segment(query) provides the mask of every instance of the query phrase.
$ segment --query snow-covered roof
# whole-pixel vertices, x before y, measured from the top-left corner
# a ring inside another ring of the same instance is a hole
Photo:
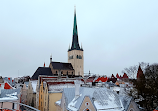
[[[29,83],[30,82],[25,82],[23,83],[27,86],[25,87],[28,87]]]
[[[114,89],[111,90],[116,91],[120,91],[120,87],[116,87],[118,86],[112,88]]]
[[[33,92],[36,92],[36,88],[38,80],[32,80],[31,83],[33,90]]]
[[[80,96],[76,97],[75,94],[75,88],[65,88],[63,89],[63,93],[66,99],[66,105],[68,110],[72,110],[74,111],[78,109],[79,109],[85,97],[85,96],[89,96],[89,98],[93,101],[91,102],[95,105],[94,106],[97,110],[101,110],[104,111],[102,110],[115,111],[122,111],[127,108],[130,102],[131,98],[128,97],[128,98],[124,96],[121,96],[114,92],[109,89],[105,88],[94,88],[80,87]],[[59,102],[58,100],[56,104],[60,104],[60,100]]]
[[[48,91],[51,92],[59,92],[63,91],[64,88],[74,88],[75,86],[74,82],[70,81],[72,82],[48,82]]]
[[[18,95],[20,94],[20,90],[22,89],[19,88],[17,89],[3,89],[1,90],[0,101],[5,101],[8,100],[6,101],[14,100],[18,100]]]

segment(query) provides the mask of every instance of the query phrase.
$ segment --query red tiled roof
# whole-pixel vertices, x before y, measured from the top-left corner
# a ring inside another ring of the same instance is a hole
[[[140,66],[139,66],[137,74],[137,78],[140,78],[141,75],[143,75],[143,72]]]
[[[11,85],[10,84],[6,82],[4,86],[4,89],[13,89]]]
[[[112,74],[111,78],[115,78],[116,77]]]
[[[95,81],[95,82],[99,82],[99,81],[103,82],[107,82],[108,78],[106,77],[100,77],[96,80]]]
[[[118,78],[120,78],[118,74],[118,72],[116,76]]]
[[[124,72],[123,78],[128,78],[127,74],[125,73]]]

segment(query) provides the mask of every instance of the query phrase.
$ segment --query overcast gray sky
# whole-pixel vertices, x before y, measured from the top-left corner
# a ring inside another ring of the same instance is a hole
[[[82,45],[84,50],[84,72],[88,73],[89,69],[92,73],[109,76],[112,74],[116,75],[116,73],[122,75],[121,71],[126,67],[138,65],[138,62],[144,62],[153,63],[157,62],[158,54],[158,0],[0,0],[0,73],[2,76],[17,77],[15,76],[31,75],[31,77],[38,67],[42,67],[45,61],[47,67],[49,66],[51,53],[53,57],[53,61],[67,62],[67,50],[72,41],[73,22],[74,10],[74,5],[76,5],[77,20],[79,41]]]

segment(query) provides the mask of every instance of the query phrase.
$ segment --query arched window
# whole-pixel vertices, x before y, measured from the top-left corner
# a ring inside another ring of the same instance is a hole
[[[82,59],[82,57],[83,56],[79,55],[79,59]]]
[[[63,74],[63,71],[61,71],[61,74]]]
[[[77,60],[79,58],[77,54]]]
[[[57,70],[56,73],[57,75]]]
[[[72,74],[73,76],[73,71]]]

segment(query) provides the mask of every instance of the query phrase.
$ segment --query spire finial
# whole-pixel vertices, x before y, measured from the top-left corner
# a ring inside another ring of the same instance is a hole
[[[51,53],[50,60],[50,64],[52,61],[52,55]]]
[[[45,66],[45,61],[44,63],[44,68]]]

